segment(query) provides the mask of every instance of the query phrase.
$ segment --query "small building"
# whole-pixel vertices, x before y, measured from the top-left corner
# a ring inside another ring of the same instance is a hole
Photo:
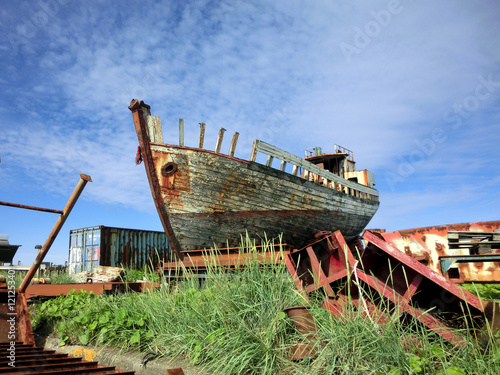
[[[8,264],[12,264],[13,259],[20,245],[11,245],[8,240],[8,235],[0,235],[0,265]]]
[[[171,251],[165,232],[121,228],[102,226],[95,226],[70,231],[69,254],[69,273],[72,274],[84,271],[92,272],[96,266],[106,266],[140,268],[147,266],[156,268],[161,260],[169,260],[171,256]]]

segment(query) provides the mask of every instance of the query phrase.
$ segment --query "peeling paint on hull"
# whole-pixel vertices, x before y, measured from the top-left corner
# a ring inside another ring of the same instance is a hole
[[[204,150],[177,146],[153,144],[151,149],[163,201],[168,212],[171,225],[183,250],[197,249],[218,246],[237,246],[241,236],[249,235],[258,239],[266,234],[268,239],[283,234],[283,241],[298,247],[302,246],[319,231],[330,231],[341,230],[348,240],[359,234],[372,218],[378,207],[378,202],[354,197],[260,164],[234,158]],[[176,164],[176,172],[170,176],[163,177],[161,167],[169,163]]]
[[[365,185],[357,182],[357,174],[345,179],[343,170],[354,169],[354,161],[345,159],[345,167],[330,170],[288,153],[264,142],[255,140],[250,161],[233,157],[238,132],[233,138],[229,155],[219,153],[224,129],[220,130],[215,152],[203,149],[204,126],[200,131],[199,148],[183,146],[183,120],[179,120],[179,146],[164,144],[159,117],[150,115],[150,106],[135,99],[130,105],[139,142],[139,149],[136,159],[137,163],[143,160],[156,208],[171,247],[181,261],[184,257],[183,251],[196,250],[213,247],[234,247],[239,245],[241,237],[247,235],[258,240],[265,236],[269,239],[282,235],[282,242],[297,247],[303,246],[319,231],[341,231],[348,240],[360,234],[379,207],[378,192],[368,178]],[[255,162],[257,151],[269,156],[266,165]],[[328,158],[347,158],[346,148],[333,154],[328,154]],[[271,167],[274,158],[281,161],[279,170]],[[293,167],[292,173],[285,172],[287,163]],[[368,175],[368,171],[361,171],[359,175]],[[303,170],[303,176],[298,175],[298,169]]]

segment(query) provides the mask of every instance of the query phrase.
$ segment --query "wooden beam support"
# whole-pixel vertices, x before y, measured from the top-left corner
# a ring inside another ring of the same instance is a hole
[[[179,119],[179,146],[184,146],[184,124],[183,119]]]
[[[221,128],[219,131],[218,137],[215,149],[215,153],[220,153],[220,151],[222,144],[224,133],[226,130],[225,128]]]
[[[229,151],[228,156],[233,157],[234,155],[235,150],[239,135],[239,133],[237,132],[235,132],[232,139]]]
[[[200,127],[200,131],[199,142],[198,148],[202,149],[203,147],[204,142],[205,128],[205,123],[201,122],[203,123],[199,123]]]

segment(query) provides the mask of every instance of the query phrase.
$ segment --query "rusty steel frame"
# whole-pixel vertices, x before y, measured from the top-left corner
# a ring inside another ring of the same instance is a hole
[[[33,206],[20,204],[12,203],[1,201],[0,200],[0,205],[12,207],[39,211],[53,213],[62,214],[63,212],[62,210],[58,210]]]
[[[24,294],[17,294],[5,284],[6,285],[1,285],[0,292],[0,344],[5,342],[16,341],[16,340],[21,341],[29,345],[34,345],[35,342],[29,316],[27,303]]]
[[[28,309],[27,300],[24,293],[18,293],[16,297],[16,306],[17,319],[17,323],[19,331],[17,333],[22,340],[24,344],[34,345],[35,343],[34,336],[32,328]]]
[[[493,221],[463,223],[408,229],[390,232],[383,230],[372,230],[379,232],[384,239],[395,248],[419,261],[428,267],[457,283],[500,283],[500,242],[494,239],[500,237],[500,221]],[[467,237],[482,236],[493,236],[493,240],[484,241],[476,239],[466,242],[460,240],[460,236]],[[477,246],[489,246],[489,251],[477,253]]]
[[[15,373],[26,374],[51,374],[56,375],[79,374],[94,374],[99,375],[110,374],[135,375],[135,371],[121,371],[112,366],[99,365],[97,361],[88,361],[78,357],[72,357],[65,353],[57,353],[53,350],[46,350],[42,348],[35,347],[32,345],[16,341],[7,343],[0,343],[0,352],[7,354],[0,359],[0,373],[5,374]],[[11,351],[15,352],[15,367],[9,365],[8,353]]]
[[[498,303],[484,301],[390,245],[378,234],[366,230],[363,236],[366,246],[356,243],[347,244],[339,231],[332,234],[323,234],[319,239],[302,249],[294,251],[287,256],[285,262],[298,290],[305,296],[321,289],[326,296],[323,306],[339,319],[344,319],[353,308],[377,323],[387,323],[396,316],[405,321],[405,316],[410,316],[447,340],[455,344],[463,344],[463,339],[456,330],[461,324],[469,328],[470,332],[476,336],[481,345],[486,345],[490,339],[489,332],[494,334],[500,329],[500,315]],[[384,307],[390,307],[391,315],[387,314]]]
[[[55,213],[59,213],[60,217],[57,221],[29,271],[16,291],[9,288],[5,278],[0,279],[0,313],[1,317],[0,324],[0,350],[7,354],[0,359],[0,373],[5,374],[9,373],[38,374],[80,374],[84,373],[103,374],[113,374],[134,375],[135,371],[121,371],[112,366],[103,366],[94,361],[87,361],[80,358],[71,357],[67,354],[35,347],[35,341],[28,310],[26,289],[51,246],[87,183],[92,181],[91,177],[80,173],[80,180],[62,211],[2,202],[0,204],[13,207]],[[52,285],[42,285],[46,287],[52,287]],[[36,289],[37,285],[31,285]]]
[[[40,266],[42,262],[54,241],[67,218],[87,183],[92,181],[91,177],[84,174],[80,174],[80,179],[61,214],[44,244],[40,250],[32,266],[26,275],[18,289],[18,293],[22,294],[25,292],[27,287]]]
[[[1,298],[1,310],[2,316],[6,319],[1,321],[2,328],[2,332],[5,328],[5,324],[9,325],[7,317],[12,314],[13,307],[15,311],[16,340],[21,340],[23,344],[31,346],[35,344],[32,328],[29,315],[25,292],[33,277],[39,268],[43,260],[83,190],[87,182],[93,181],[90,176],[84,174],[80,174],[80,179],[66,205],[62,211],[23,205],[17,204],[5,204],[5,202],[0,202],[4,205],[19,208],[35,210],[54,213],[59,213],[60,215],[46,241],[39,251],[37,256],[33,264],[28,271],[20,286],[10,298],[12,290],[6,288],[5,282],[1,286],[6,289],[0,290]],[[14,306],[11,305],[14,301]]]
[[[76,284],[34,284],[28,286],[25,293],[26,299],[28,299],[39,296],[52,297],[58,296],[62,294],[67,295],[72,290],[91,292],[97,295],[100,294],[106,294],[123,293],[127,291],[140,292],[147,292],[152,291],[157,288],[159,288],[159,283],[143,282],[94,282],[96,283]]]

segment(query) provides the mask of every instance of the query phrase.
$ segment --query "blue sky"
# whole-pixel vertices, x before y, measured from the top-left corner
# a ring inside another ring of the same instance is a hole
[[[358,169],[370,169],[375,175],[382,205],[369,226],[391,230],[450,223],[499,219],[500,160],[498,151],[500,125],[500,1],[372,1],[368,2],[286,1],[71,1],[67,0],[0,1],[0,64],[0,201],[62,209],[83,172],[95,180],[87,186],[45,260],[61,264],[68,258],[69,230],[98,225],[161,230],[143,167],[134,165],[137,140],[128,106],[132,98],[143,99],[162,120],[166,143],[178,142],[177,118],[184,118],[187,145],[195,146],[200,122],[207,122],[206,147],[214,147],[219,127],[228,129],[222,150],[227,153],[232,132],[241,132],[235,156],[248,159],[253,140],[258,138],[302,157],[304,148],[315,146],[330,148],[336,143],[353,150]],[[7,234],[11,243],[22,245],[15,260],[29,265],[35,257],[37,244],[43,244],[58,215],[0,206],[0,234]]]

